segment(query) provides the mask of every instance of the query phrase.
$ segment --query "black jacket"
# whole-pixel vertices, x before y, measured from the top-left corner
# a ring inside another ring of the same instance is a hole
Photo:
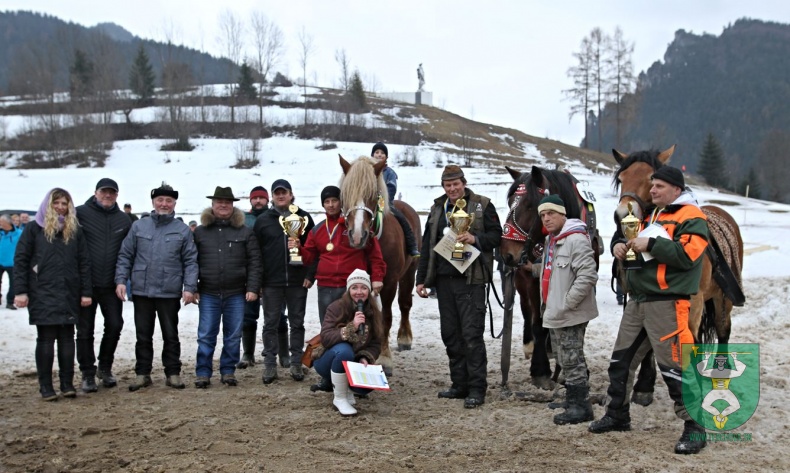
[[[92,297],[90,262],[86,239],[82,229],[78,227],[77,236],[65,245],[61,232],[57,234],[52,242],[48,242],[43,230],[35,221],[30,221],[20,239],[16,249],[14,265],[14,286],[16,294],[27,294],[29,299],[28,313],[30,325],[47,325],[76,324],[80,310],[80,297]]]
[[[116,286],[114,280],[118,255],[123,241],[129,231],[132,222],[128,215],[115,204],[112,208],[106,209],[97,202],[95,197],[91,197],[82,205],[76,208],[78,219],[87,239],[88,251],[91,260],[92,278],[93,286],[99,288],[112,288]]]
[[[201,225],[194,230],[194,238],[198,253],[199,276],[198,281],[198,292],[213,295],[233,295],[248,292],[259,293],[262,268],[261,270],[260,248],[252,230],[244,225],[245,218],[241,210],[235,208],[229,220],[217,220],[210,207],[201,214]]]
[[[263,266],[262,287],[295,287],[302,286],[305,279],[314,280],[315,274],[315,264],[309,267],[289,264],[287,242],[288,238],[280,224],[279,220],[281,213],[273,207],[258,217],[254,227],[254,232],[259,241]],[[307,224],[300,239],[302,246],[306,241],[307,237],[314,225],[312,218],[306,211],[299,209],[297,215],[308,218]],[[290,215],[290,211],[286,211],[285,216]]]

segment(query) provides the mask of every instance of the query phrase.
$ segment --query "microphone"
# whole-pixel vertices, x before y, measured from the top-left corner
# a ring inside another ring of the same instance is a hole
[[[364,337],[366,326],[365,328],[365,323],[361,323],[358,328],[358,332],[360,336],[360,337]],[[360,312],[364,312],[364,301],[360,299],[360,300],[357,301],[357,311]]]

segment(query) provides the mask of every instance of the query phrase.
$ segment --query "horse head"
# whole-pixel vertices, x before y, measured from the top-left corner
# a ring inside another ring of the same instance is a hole
[[[386,164],[385,160],[377,162],[365,156],[359,158],[350,164],[340,154],[339,159],[343,174],[340,181],[341,199],[350,245],[355,248],[362,248],[367,244],[373,223],[379,214],[379,209],[384,213],[389,213],[389,207],[386,187],[381,174]]]
[[[505,264],[509,266],[516,266],[523,263],[525,259],[533,259],[542,251],[543,237],[543,227],[537,211],[538,204],[548,190],[547,180],[544,175],[545,171],[533,165],[530,173],[523,173],[505,166],[514,181],[509,190],[507,196],[509,210],[503,229],[503,236],[500,247],[500,253]]]
[[[660,167],[668,163],[675,149],[675,144],[663,151],[653,150],[633,152],[627,155],[615,149],[612,150],[614,158],[620,166],[616,172],[613,180],[614,188],[620,190],[618,206],[614,215],[615,223],[619,225],[620,220],[628,214],[628,203],[632,203],[632,210],[635,216],[641,220],[644,218],[646,209],[652,202],[650,191],[652,185],[651,176]]]

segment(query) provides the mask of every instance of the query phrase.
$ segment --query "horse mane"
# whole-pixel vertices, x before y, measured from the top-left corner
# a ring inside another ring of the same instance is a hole
[[[376,161],[366,156],[361,156],[352,162],[347,174],[343,175],[340,180],[339,186],[341,190],[341,201],[345,210],[360,201],[367,203],[373,202],[376,205],[379,193],[383,197],[385,214],[390,213],[388,194],[387,188],[383,178],[383,172],[376,176],[373,167]],[[374,212],[376,208],[371,208]]]
[[[555,170],[549,170],[540,168],[541,173],[549,184],[548,187],[552,194],[558,194],[565,204],[567,218],[580,218],[581,214],[581,210],[579,206],[579,197],[576,190],[574,178],[570,174],[563,171]],[[528,172],[523,172],[519,178],[514,181],[508,191],[508,199],[515,192],[520,184],[525,184],[527,192],[526,198],[528,202],[534,203],[534,207],[537,208],[539,201],[546,196],[539,191],[539,186],[532,181],[532,175]]]
[[[657,158],[662,151],[655,149],[649,149],[651,150],[639,151],[630,153],[626,159],[622,163],[619,169],[615,173],[613,180],[613,184],[615,191],[619,191],[620,184],[619,175],[623,172],[630,166],[635,163],[640,162],[646,163],[652,167],[654,171],[665,165]]]

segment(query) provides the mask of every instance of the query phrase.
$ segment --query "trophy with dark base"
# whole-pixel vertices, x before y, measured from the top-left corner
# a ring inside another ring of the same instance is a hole
[[[621,220],[620,225],[624,236],[629,241],[637,237],[640,231],[641,222],[637,217],[633,215],[632,208],[632,202],[627,202],[629,214]],[[629,248],[626,254],[625,260],[623,262],[623,267],[627,270],[633,270],[641,268],[637,255],[632,248]]]
[[[457,200],[452,211],[449,216],[448,219],[454,232],[459,235],[468,231],[474,221],[474,214],[469,214],[463,209],[466,205],[466,200],[462,198]],[[458,261],[464,261],[465,259],[464,243],[456,241],[451,254],[451,260]]]
[[[308,221],[307,217],[300,217],[297,213],[299,209],[297,205],[292,204],[288,207],[291,214],[287,217],[280,216],[279,219],[280,224],[283,229],[285,234],[290,238],[298,240],[302,235],[306,226]],[[289,264],[294,265],[302,265],[302,258],[297,247],[289,249]]]

